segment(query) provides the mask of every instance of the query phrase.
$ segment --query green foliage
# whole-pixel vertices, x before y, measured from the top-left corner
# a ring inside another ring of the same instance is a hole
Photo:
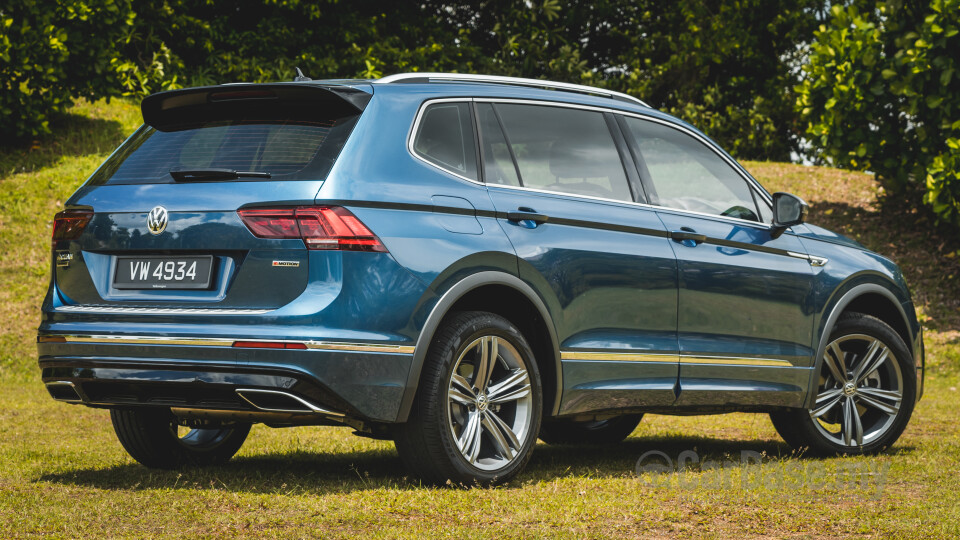
[[[922,198],[942,221],[960,227],[960,54],[960,0],[929,0],[925,2],[892,1],[878,4],[872,10],[833,7],[829,24],[821,27],[811,48],[809,63],[805,69],[807,76],[798,88],[798,107],[814,148],[834,164],[842,167],[874,171],[885,187],[890,201],[900,204],[916,204]]]
[[[57,2],[40,2],[29,0],[8,0],[0,11],[0,139],[21,138],[35,136],[49,131],[48,123],[51,114],[64,111],[75,96],[114,96],[112,62],[116,40],[134,23],[130,0],[61,0]]]
[[[454,71],[542,78],[604,86],[634,94],[652,105],[698,125],[741,158],[787,160],[798,147],[791,68],[798,43],[811,39],[824,0],[681,0],[677,2],[593,0],[480,0],[457,2],[426,0],[414,4],[329,0],[237,0],[228,4],[207,0],[163,0],[130,4],[131,0],[71,0],[67,2],[15,0],[16,8],[2,16],[17,28],[4,32],[7,48],[21,53],[10,66],[26,64],[41,66],[45,76],[5,76],[10,91],[3,96],[20,115],[15,122],[5,122],[3,131],[22,136],[42,132],[49,113],[61,110],[72,96],[144,95],[164,89],[231,82],[289,80],[296,65],[313,78],[373,77],[400,71]],[[79,78],[64,78],[67,69],[90,72]],[[46,56],[25,58],[22,51],[43,51]],[[46,93],[51,99],[36,99],[36,93]],[[22,25],[29,25],[32,31],[21,35]]]

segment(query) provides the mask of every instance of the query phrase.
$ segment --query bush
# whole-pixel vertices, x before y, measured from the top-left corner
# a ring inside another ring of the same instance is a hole
[[[819,154],[836,166],[874,171],[885,189],[888,202],[911,205],[924,201],[942,221],[960,227],[960,54],[960,0],[929,0],[925,2],[890,1],[863,12],[853,6],[832,8],[830,21],[817,32],[805,71],[807,76],[798,89],[798,107],[811,143]]]
[[[116,44],[133,21],[130,0],[62,0],[56,3],[25,0],[8,0],[0,11],[0,139],[15,139],[35,136],[49,131],[48,123],[50,115],[67,109],[73,97],[83,96],[98,97],[115,95],[115,74],[110,64]]]

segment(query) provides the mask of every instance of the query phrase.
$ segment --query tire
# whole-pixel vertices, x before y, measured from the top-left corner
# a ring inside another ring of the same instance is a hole
[[[394,436],[398,452],[410,471],[424,482],[433,484],[484,485],[506,482],[520,472],[529,460],[539,432],[542,407],[541,381],[534,356],[524,336],[505,318],[488,312],[460,312],[449,316],[434,337],[425,361],[416,398],[408,421],[396,427]],[[489,367],[486,377],[479,368],[485,363]]]
[[[111,409],[111,418],[115,432],[121,444],[131,457],[143,465],[151,468],[172,469],[190,465],[197,466],[215,465],[225,463],[240,449],[250,430],[250,424],[239,423],[217,428],[194,429],[178,437],[178,425],[175,417],[166,409],[146,409]]]
[[[540,433],[539,438],[550,445],[579,444],[607,445],[619,443],[628,437],[638,425],[642,418],[642,414],[626,415],[598,421],[576,422],[568,420],[547,420],[543,422]]]
[[[911,416],[916,399],[916,377],[912,354],[898,334],[887,324],[872,316],[859,313],[849,313],[841,316],[831,333],[823,359],[817,387],[817,404],[811,409],[798,409],[772,413],[771,418],[777,431],[786,442],[797,450],[806,449],[814,455],[852,455],[877,453],[893,445],[905,428]]]

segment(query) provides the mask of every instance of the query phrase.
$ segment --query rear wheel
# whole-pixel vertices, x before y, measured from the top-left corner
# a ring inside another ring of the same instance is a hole
[[[898,334],[889,326],[877,318],[859,313],[850,313],[841,317],[831,335],[823,357],[814,408],[773,413],[771,417],[775,427],[787,443],[796,448],[808,447],[812,453],[820,455],[837,454],[864,454],[878,452],[892,445],[902,433],[912,413],[916,394],[916,380],[911,353]]]
[[[533,354],[523,335],[505,318],[486,312],[463,312],[451,316],[436,334],[426,359],[416,400],[408,422],[397,427],[396,443],[399,454],[413,473],[427,482],[486,485],[507,480],[517,474],[529,460],[540,427],[541,409],[541,382]]]
[[[200,466],[221,464],[227,461],[240,449],[250,430],[250,424],[237,423],[218,427],[191,429],[179,425],[174,415],[165,409],[111,409],[111,419],[117,436],[127,453],[141,464],[153,468],[170,469],[188,465]]]
[[[544,421],[538,438],[549,444],[615,444],[621,442],[633,432],[642,418],[642,414],[620,416],[604,420],[581,422],[577,422],[564,419]]]

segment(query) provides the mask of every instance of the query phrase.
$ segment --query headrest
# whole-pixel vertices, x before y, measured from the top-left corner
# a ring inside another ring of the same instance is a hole
[[[607,165],[599,157],[599,153],[591,152],[591,146],[588,141],[571,138],[556,140],[551,147],[549,166],[551,174],[558,178],[593,178],[607,176]]]

